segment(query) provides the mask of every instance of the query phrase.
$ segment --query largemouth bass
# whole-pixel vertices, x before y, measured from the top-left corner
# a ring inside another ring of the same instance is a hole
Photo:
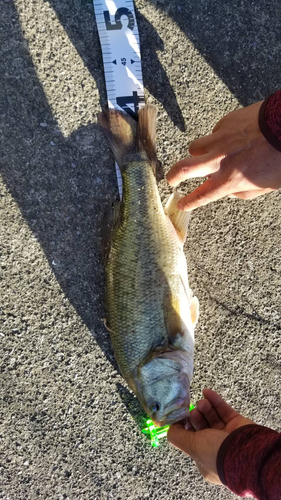
[[[189,214],[178,210],[177,203],[180,197],[178,193],[173,193],[164,209],[160,199],[155,176],[156,154],[155,142],[156,130],[156,109],[152,106],[146,106],[139,111],[138,122],[126,115],[115,110],[104,112],[99,115],[99,121],[108,139],[110,147],[121,170],[123,182],[123,197],[118,218],[112,232],[109,252],[106,265],[106,291],[107,323],[117,363],[123,376],[138,398],[151,419],[158,425],[170,424],[189,416],[190,386],[193,369],[194,329],[198,319],[199,309],[198,299],[193,294],[189,287],[186,261],[183,248],[186,237]]]

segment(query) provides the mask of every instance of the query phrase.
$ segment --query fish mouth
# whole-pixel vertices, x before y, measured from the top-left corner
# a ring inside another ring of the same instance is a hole
[[[188,406],[183,408],[179,408],[178,410],[173,410],[169,413],[167,414],[163,420],[159,421],[153,421],[156,427],[157,426],[161,427],[163,426],[172,424],[182,420],[189,417],[189,410]]]

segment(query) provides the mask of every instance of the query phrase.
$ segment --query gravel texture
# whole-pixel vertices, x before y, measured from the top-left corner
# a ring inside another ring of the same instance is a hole
[[[100,247],[103,212],[117,195],[114,163],[96,120],[96,114],[106,103],[102,61],[92,4],[86,0],[4,0],[1,6],[0,48],[1,206],[0,242],[1,248],[1,411],[1,475],[0,498],[4,500],[39,499],[69,500],[108,499],[223,500],[237,498],[225,489],[208,485],[201,477],[191,460],[164,442],[154,450],[140,431],[144,414],[118,372],[104,325],[104,277]],[[225,199],[194,211],[186,251],[192,288],[200,300],[201,314],[196,333],[195,368],[191,399],[196,402],[204,385],[216,389],[237,409],[257,422],[280,430],[280,342],[281,318],[280,191],[250,202]],[[141,41],[146,99],[158,105],[158,152],[165,171],[177,160],[186,155],[190,141],[210,132],[217,121],[228,112],[261,99],[280,87],[281,48],[280,35],[281,4],[278,0],[232,1],[208,0],[162,1],[137,0],[136,5]],[[162,200],[166,199],[170,190],[164,178],[159,184]],[[183,189],[190,190],[198,184],[192,180]]]

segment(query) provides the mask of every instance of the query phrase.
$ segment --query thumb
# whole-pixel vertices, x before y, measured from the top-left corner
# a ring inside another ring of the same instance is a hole
[[[201,473],[206,480],[215,484],[221,484],[218,474],[216,462],[217,462],[217,455],[221,445],[228,435],[227,432],[209,428],[195,432],[191,430],[185,430],[183,425],[173,424],[169,429],[167,437],[169,442],[192,458],[195,462]]]
[[[188,195],[181,199],[178,203],[178,207],[180,210],[189,211],[217,200],[231,194],[232,190],[229,183],[220,181],[220,176],[214,175],[208,179],[200,186]]]
[[[167,438],[168,442],[177,448],[194,458],[194,440],[195,432],[193,428],[186,430],[181,422],[179,422],[171,425],[168,431]]]

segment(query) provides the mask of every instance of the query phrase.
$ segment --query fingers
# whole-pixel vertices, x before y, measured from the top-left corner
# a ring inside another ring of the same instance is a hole
[[[225,116],[219,120],[215,126],[212,131],[213,134],[217,133],[221,127],[221,125],[225,123],[225,120],[226,116],[229,116],[227,115]]]
[[[207,425],[211,428],[220,430],[224,429],[225,425],[226,424],[222,421],[217,412],[210,403],[207,399],[203,399],[198,402],[197,407],[202,416],[207,423]],[[193,425],[192,419],[191,421],[192,425]],[[193,411],[190,415],[192,416]]]
[[[220,158],[214,158],[213,144],[220,139],[213,135],[208,135],[197,140],[191,143],[189,149],[190,154],[194,157],[200,155],[200,159],[192,158],[186,158],[176,163],[167,174],[167,180],[173,187],[184,180],[195,177],[203,177],[215,172],[219,169],[220,163]],[[209,152],[212,148],[212,154]]]
[[[204,155],[204,154],[208,153],[212,148],[212,151],[215,144],[215,143],[219,141],[219,137],[217,137],[217,134],[212,134],[205,136],[198,139],[192,142],[189,147],[189,151],[192,156]]]
[[[229,422],[234,418],[240,414],[237,412],[220,397],[215,391],[208,389],[204,389],[203,392],[204,397],[209,401],[210,405],[212,405],[214,409],[217,413],[221,420],[226,424]]]
[[[228,194],[229,198],[238,198],[242,199],[247,200],[253,199],[257,197],[273,191],[271,188],[267,188],[269,189],[264,189],[247,191],[241,192],[233,193],[229,195]]]
[[[204,177],[209,175],[219,170],[222,157],[214,158],[212,154],[208,153],[200,156],[200,158],[186,158],[178,162],[171,168],[166,177],[170,185],[175,186],[181,182],[187,179],[195,177]]]
[[[178,206],[179,210],[189,211],[217,200],[231,194],[231,189],[230,185],[224,182],[220,182],[215,176],[208,179],[200,186],[191,193],[179,201]]]
[[[201,411],[202,410],[199,411],[198,405],[197,403],[197,408],[193,410],[190,412],[190,416],[189,418],[193,428],[197,431],[200,430],[204,429],[208,427],[209,427],[208,423]]]
[[[225,424],[209,401],[208,399],[201,399],[197,404],[197,408],[191,411],[189,418],[193,428],[197,431],[202,430],[209,427],[215,429],[222,430],[225,428]]]

